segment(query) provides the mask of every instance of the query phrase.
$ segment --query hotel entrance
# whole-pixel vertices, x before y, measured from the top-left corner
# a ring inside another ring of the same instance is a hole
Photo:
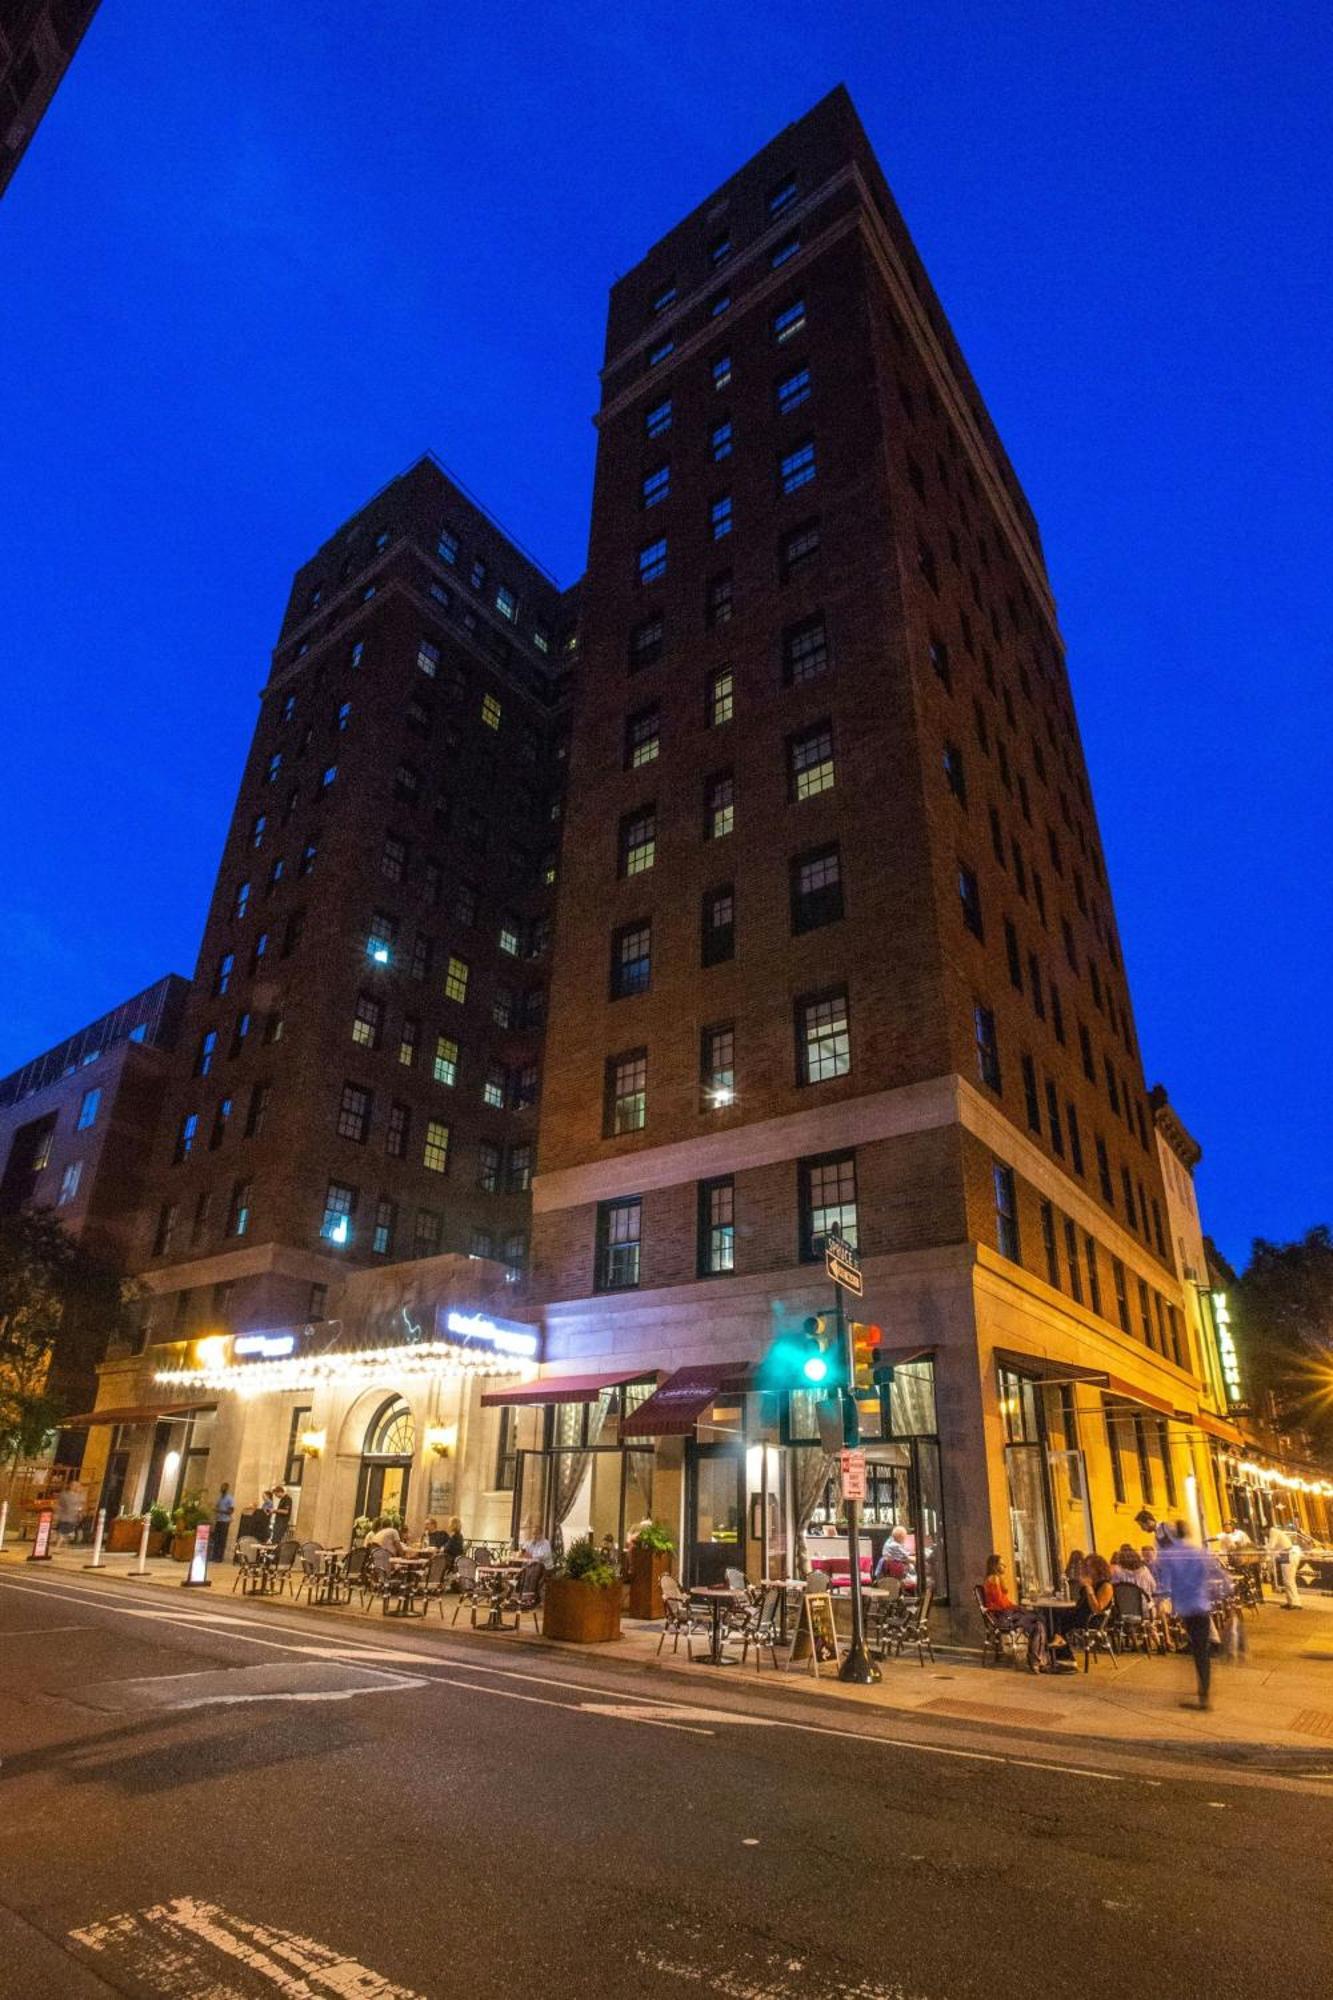
[[[396,1513],[406,1520],[413,1459],[415,1454],[415,1425],[410,1407],[401,1397],[391,1396],[382,1403],[370,1420],[363,1445],[357,1493],[356,1516],[374,1519],[382,1513]]]

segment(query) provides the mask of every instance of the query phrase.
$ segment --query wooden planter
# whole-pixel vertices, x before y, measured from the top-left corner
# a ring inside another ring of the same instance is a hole
[[[195,1543],[195,1530],[192,1528],[174,1533],[164,1538],[164,1545],[173,1560],[181,1562],[188,1562],[193,1554]]]
[[[660,1586],[662,1576],[669,1571],[672,1558],[668,1553],[636,1548],[631,1551],[628,1612],[631,1617],[647,1620],[659,1619],[665,1615]]]
[[[619,1583],[603,1588],[558,1575],[547,1578],[543,1600],[543,1637],[580,1643],[597,1643],[618,1639],[621,1635],[621,1587]]]
[[[137,1552],[143,1523],[139,1516],[115,1517],[109,1524],[104,1544],[106,1551],[110,1553]]]

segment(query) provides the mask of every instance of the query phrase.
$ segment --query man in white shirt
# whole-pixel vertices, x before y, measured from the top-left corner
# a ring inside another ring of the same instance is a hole
[[[529,1521],[524,1530],[525,1539],[520,1543],[520,1551],[529,1561],[540,1562],[548,1572],[553,1569],[555,1564],[554,1552],[550,1541],[540,1532],[535,1523]]]
[[[367,1546],[377,1546],[386,1549],[391,1556],[402,1556],[407,1550],[398,1529],[382,1518],[375,1530],[366,1538]]]
[[[1301,1552],[1286,1529],[1275,1523],[1270,1527],[1267,1545],[1274,1558],[1274,1566],[1278,1581],[1284,1593],[1285,1608],[1302,1609],[1297,1577]]]

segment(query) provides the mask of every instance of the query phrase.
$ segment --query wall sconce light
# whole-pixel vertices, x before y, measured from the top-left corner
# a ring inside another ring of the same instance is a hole
[[[457,1444],[457,1425],[429,1425],[424,1432],[424,1442],[427,1449],[440,1459],[447,1458]]]
[[[298,1434],[297,1448],[305,1458],[314,1459],[320,1457],[325,1449],[326,1441],[326,1431],[322,1429],[309,1429]]]

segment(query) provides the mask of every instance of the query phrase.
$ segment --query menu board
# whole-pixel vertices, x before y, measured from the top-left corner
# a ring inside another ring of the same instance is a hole
[[[53,1522],[53,1510],[43,1509],[38,1513],[33,1548],[28,1557],[29,1561],[51,1560],[50,1542]]]
[[[807,1661],[817,1678],[822,1664],[836,1668],[841,1660],[831,1598],[827,1588],[806,1588],[803,1596],[799,1616],[786,1661],[787,1668]]]

